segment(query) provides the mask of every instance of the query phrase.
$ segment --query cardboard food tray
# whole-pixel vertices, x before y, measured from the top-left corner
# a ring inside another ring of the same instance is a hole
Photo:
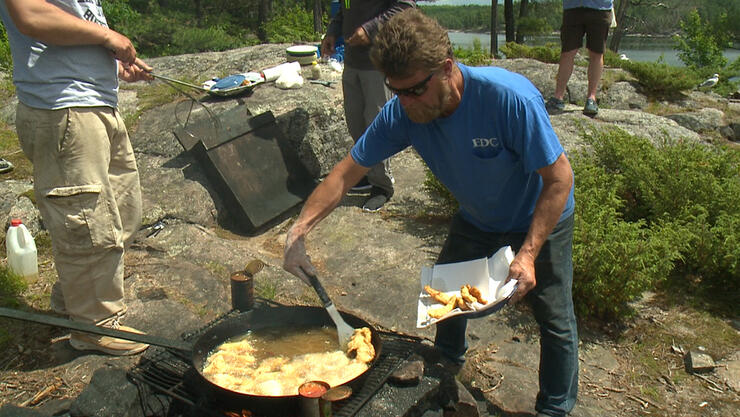
[[[519,286],[516,280],[505,282],[508,275],[509,265],[514,258],[514,254],[510,246],[500,248],[492,257],[456,263],[436,265],[432,268],[422,267],[420,283],[421,289],[418,300],[417,317],[417,328],[424,328],[450,317],[463,315],[467,318],[477,318],[491,314],[501,309],[508,301]],[[437,290],[450,294],[459,295],[461,286],[468,284],[477,287],[488,302],[487,304],[473,303],[471,310],[466,311],[456,308],[444,316],[438,319],[429,317],[427,313],[429,309],[443,306],[425,292],[423,286],[428,285]]]

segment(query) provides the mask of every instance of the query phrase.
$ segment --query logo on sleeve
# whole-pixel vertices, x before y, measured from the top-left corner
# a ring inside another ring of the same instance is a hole
[[[493,158],[497,156],[501,151],[503,149],[503,145],[499,139],[494,137],[495,138],[476,138],[472,139],[473,151],[474,155],[480,158]]]

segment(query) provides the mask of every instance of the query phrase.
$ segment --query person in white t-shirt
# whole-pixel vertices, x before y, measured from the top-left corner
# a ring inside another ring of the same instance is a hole
[[[108,27],[100,0],[2,0],[0,4],[0,14],[8,36],[13,62],[13,79],[19,101],[16,116],[16,127],[22,150],[34,165],[34,192],[44,223],[50,234],[58,281],[52,288],[51,306],[53,310],[74,320],[134,332],[139,330],[121,325],[119,321],[126,311],[123,285],[124,247],[141,225],[142,207],[138,172],[133,151],[124,122],[118,110],[118,78],[130,82],[152,79],[151,68],[138,58],[132,41]],[[77,350],[95,350],[114,355],[131,355],[145,350],[149,345],[115,338],[72,332],[69,344]]]

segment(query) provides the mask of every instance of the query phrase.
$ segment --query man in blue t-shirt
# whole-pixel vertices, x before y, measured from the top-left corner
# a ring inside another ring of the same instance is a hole
[[[413,8],[397,14],[384,25],[376,37],[371,56],[375,65],[386,77],[386,86],[397,95],[388,102],[350,152],[331,172],[308,199],[300,215],[287,234],[284,268],[307,283],[315,270],[306,254],[304,240],[309,231],[336,207],[346,191],[376,163],[410,146],[416,150],[432,171],[459,201],[461,211],[453,218],[449,233],[437,260],[438,264],[466,261],[490,256],[502,246],[510,245],[517,253],[510,266],[509,279],[518,279],[519,286],[512,298],[513,303],[523,299],[530,303],[541,332],[540,388],[535,409],[543,416],[563,416],[572,409],[576,399],[578,366],[577,331],[572,301],[573,174],[563,149],[550,123],[541,94],[526,78],[502,69],[489,67],[473,68],[455,62],[447,32],[436,22]],[[457,316],[438,322],[434,346],[453,363],[462,364],[466,350],[466,319]]]

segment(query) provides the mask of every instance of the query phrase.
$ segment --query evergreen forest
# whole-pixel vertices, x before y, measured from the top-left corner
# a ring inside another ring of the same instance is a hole
[[[332,0],[248,0],[236,2],[227,0],[103,0],[103,6],[111,27],[131,38],[141,56],[148,57],[210,51],[219,51],[266,42],[283,42],[318,41],[327,27]],[[731,46],[740,44],[740,1],[712,0],[616,0],[616,13],[620,20],[617,33],[667,36],[681,32],[680,22],[693,10],[698,10],[702,19],[718,33],[723,33]],[[524,36],[556,32],[559,28],[562,15],[562,0],[505,0],[496,10],[497,32],[507,32],[507,41],[521,42]],[[471,31],[491,31],[491,6],[435,6],[432,1],[419,1],[418,5],[423,11],[439,20],[442,25],[452,30]],[[0,65],[7,67],[10,61],[4,30],[0,30]]]

